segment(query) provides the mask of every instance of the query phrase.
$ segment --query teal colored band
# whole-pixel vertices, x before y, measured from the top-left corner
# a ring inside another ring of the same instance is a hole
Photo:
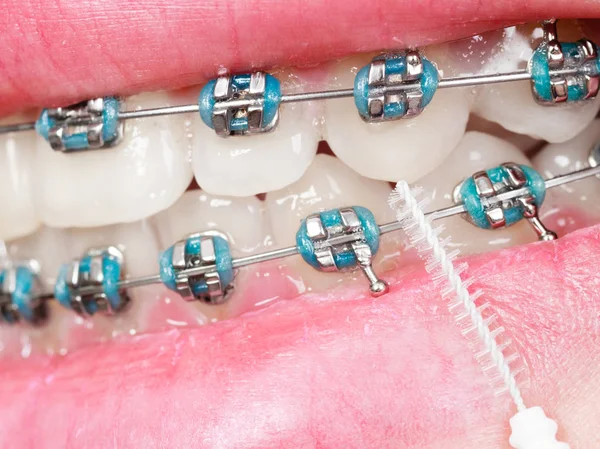
[[[369,64],[359,70],[355,78],[354,87],[354,101],[360,115],[367,119],[369,118],[368,101],[370,92],[369,81],[369,74],[371,65]],[[423,72],[419,80],[422,93],[421,107],[424,108],[430,103],[437,89],[439,81],[439,73],[433,64],[426,57],[421,57],[423,68]],[[406,56],[403,54],[388,56],[385,60],[386,76],[391,75],[404,75],[406,72]],[[404,101],[396,102],[384,104],[384,117],[388,119],[402,118],[408,110]]]
[[[231,252],[228,242],[223,238],[219,236],[211,236],[213,242],[215,254],[215,266],[224,290],[232,283],[234,277]],[[177,279],[177,271],[173,266],[172,260],[173,256],[173,245],[161,254],[159,260],[160,274],[161,280],[166,287],[173,291],[177,291],[176,281]],[[202,236],[194,236],[187,239],[185,243],[185,257],[192,256],[197,256],[201,257],[201,244]],[[190,279],[190,287],[194,296],[198,299],[208,293],[208,287],[203,276],[198,276]]]
[[[533,54],[530,63],[533,90],[539,101],[546,103],[553,103],[552,88],[549,63],[548,62],[548,45],[544,43],[537,48]],[[585,76],[581,75],[570,75],[570,81],[567,86],[567,101],[572,102],[581,101],[588,95],[588,91]],[[582,53],[580,44],[568,42],[566,43],[560,43],[564,57],[564,69],[571,69],[581,67]],[[597,60],[585,62],[586,67],[589,75],[596,75],[600,74],[600,58],[595,59]]]
[[[265,86],[263,108],[263,126],[268,126],[276,117],[281,100],[281,88],[279,80],[270,74],[265,74]],[[200,93],[198,101],[199,107],[199,112],[202,120],[209,128],[214,129],[212,118],[213,111],[216,101],[214,97],[214,91],[217,80],[210,80],[203,88]],[[240,75],[235,75],[231,77],[232,92],[235,94],[245,92],[250,86],[251,74],[244,74]],[[248,129],[248,122],[246,117],[232,117],[230,121],[229,126],[231,131],[244,131]]]
[[[118,136],[119,121],[118,117],[120,106],[119,100],[114,97],[105,97],[104,100],[102,115],[103,124],[102,135],[105,145],[110,145]],[[87,133],[81,132],[64,137],[64,147],[69,150],[85,150],[89,148],[89,143]],[[39,135],[48,141],[50,130],[57,124],[55,119],[49,117],[48,109],[44,109],[35,124],[35,128]]]
[[[470,176],[462,185],[460,191],[460,198],[466,209],[467,213],[475,225],[483,229],[490,229],[491,227],[486,215],[485,210],[475,184],[474,179]],[[523,171],[527,180],[525,186],[529,188],[531,193],[534,197],[536,206],[540,207],[545,199],[546,189],[543,177],[536,171],[529,166],[519,165]],[[492,183],[506,183],[508,178],[507,169],[500,166],[486,171],[486,172]],[[523,212],[520,207],[516,206],[509,209],[504,210],[506,225],[507,227],[519,221],[523,218]]]
[[[356,206],[352,207],[361,224],[365,240],[373,255],[376,254],[379,248],[379,228],[371,211],[363,207]],[[299,253],[304,260],[315,269],[320,270],[321,268],[316,258],[314,245],[312,239],[308,236],[306,219],[302,221],[296,236],[296,244]],[[348,251],[334,252],[334,261],[337,268],[341,270],[353,267],[357,264],[356,257],[353,251]],[[320,213],[320,218],[324,228],[329,229],[343,225],[339,209],[325,211]]]

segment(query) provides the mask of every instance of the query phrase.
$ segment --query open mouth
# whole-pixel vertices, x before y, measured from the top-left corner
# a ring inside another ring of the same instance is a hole
[[[371,296],[365,270],[340,270],[343,253],[318,258],[317,271],[303,254],[240,267],[227,283],[219,270],[219,289],[202,277],[202,284],[158,283],[127,289],[128,304],[122,310],[105,291],[104,306],[115,309],[111,316],[95,312],[86,298],[48,301],[48,317],[36,326],[25,322],[0,324],[0,393],[1,447],[147,446],[236,448],[297,447],[505,447],[511,403],[482,369],[403,232],[382,234],[377,250],[367,248],[374,275],[388,284],[386,294]],[[234,260],[296,245],[298,231],[316,214],[333,209],[342,220],[365,221],[361,207],[368,208],[378,224],[396,220],[387,202],[394,181],[404,180],[424,188],[431,211],[453,206],[458,185],[475,174],[511,162],[536,169],[545,179],[585,168],[600,144],[599,98],[557,106],[542,106],[534,99],[530,80],[439,90],[415,118],[366,124],[349,97],[282,104],[273,132],[223,138],[193,114],[127,119],[118,143],[97,151],[52,151],[48,141],[34,133],[0,133],[0,237],[5,243],[3,263],[36,259],[44,292],[61,282],[61,266],[75,258],[79,261],[66,280],[95,260],[119,261],[123,279],[146,277],[171,269],[178,241],[186,269],[205,262],[192,246],[210,244],[217,266],[223,240]],[[444,78],[523,71],[545,35],[537,22],[507,28],[522,5],[515,3],[501,12],[485,12],[494,20],[469,22],[446,11],[427,20],[449,25],[439,30],[419,18],[396,36],[388,25],[365,23],[346,4],[327,14],[343,14],[352,36],[340,40],[343,28],[328,29],[328,19],[307,6],[292,14],[280,5],[260,19],[251,14],[262,5],[211,6],[216,19],[235,22],[223,34],[201,33],[207,14],[197,5],[138,8],[126,3],[118,20],[137,20],[111,41],[104,26],[69,43],[64,29],[43,20],[14,19],[22,28],[0,37],[12,49],[14,67],[0,66],[6,88],[0,108],[7,116],[0,125],[36,119],[36,107],[55,107],[103,95],[123,95],[123,111],[194,104],[206,78],[259,67],[279,79],[284,94],[351,88],[361,68],[370,64],[377,49],[419,45],[422,56],[434,62]],[[497,336],[513,354],[526,400],[540,405],[561,424],[561,436],[574,447],[595,447],[600,441],[593,430],[600,423],[591,398],[598,398],[598,281],[594,269],[600,249],[598,177],[550,189],[536,215],[560,239],[536,243],[543,233],[528,220],[484,230],[459,215],[443,219],[446,233],[469,265],[468,271],[497,325]],[[557,28],[562,42],[597,37],[593,22],[565,20]],[[103,11],[98,4],[85,13],[74,4],[56,13],[79,24]],[[570,5],[569,16],[594,17],[599,7]],[[261,28],[252,44],[241,39],[248,20]],[[18,43],[34,21],[38,26],[28,47]],[[380,6],[393,17],[404,17],[400,5]],[[141,22],[159,23],[158,16],[166,22],[148,35]],[[319,39],[306,35],[305,22],[324,33]],[[55,90],[33,78],[46,73]],[[322,213],[317,224],[333,233]],[[416,15],[422,7],[402,6]],[[568,7],[556,4],[552,16]],[[72,53],[58,50],[61,45],[72,46]],[[98,51],[109,62],[97,64]],[[236,119],[253,120],[247,111]]]

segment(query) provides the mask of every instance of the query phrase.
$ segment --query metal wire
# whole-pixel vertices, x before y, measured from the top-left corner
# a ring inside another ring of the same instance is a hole
[[[526,70],[498,74],[471,75],[467,76],[450,78],[441,78],[438,84],[439,89],[475,86],[486,84],[513,82],[531,79],[531,74]],[[191,104],[192,105],[170,106],[166,107],[119,112],[118,117],[121,121],[144,118],[199,112],[199,104]],[[306,101],[317,101],[350,97],[354,96],[354,89],[345,89],[331,90],[282,95],[280,103],[290,103]],[[35,129],[35,122],[0,126],[0,134],[12,132],[28,131]],[[581,74],[583,69],[564,69],[549,71],[552,76]],[[228,107],[247,107],[252,100],[241,99],[237,100],[231,100],[227,102]],[[394,86],[394,90],[399,92],[414,88],[412,84]]]
[[[265,262],[290,257],[298,254],[298,247],[287,247],[259,254],[234,259],[232,263],[233,269]],[[546,189],[557,187],[569,183],[574,182],[594,176],[600,176],[600,166],[586,168],[570,173],[545,180]],[[148,276],[123,280],[118,283],[119,288],[125,289],[161,283],[160,275],[150,275]],[[438,220],[466,212],[464,205],[460,204],[426,213],[425,215],[433,220]],[[525,187],[501,193],[485,200],[489,202],[504,201],[518,197],[529,192],[529,188]],[[215,270],[215,265],[206,265],[182,270],[181,274],[188,276],[202,275]],[[328,242],[332,245],[354,242],[360,237],[355,234],[348,234],[330,238]],[[380,234],[385,234],[399,230],[403,227],[398,221],[379,225]],[[89,294],[102,293],[101,289],[97,287],[83,287],[78,291],[82,294]],[[49,292],[40,296],[45,299],[50,299],[53,295]]]

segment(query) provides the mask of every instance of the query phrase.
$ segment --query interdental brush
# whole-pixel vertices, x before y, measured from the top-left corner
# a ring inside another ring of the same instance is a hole
[[[487,374],[492,368],[515,404],[518,412],[509,420],[512,431],[509,442],[515,449],[568,449],[570,445],[558,441],[556,436],[558,427],[555,421],[548,417],[540,406],[526,407],[511,362],[519,354],[509,357],[505,355],[506,345],[500,345],[497,339],[503,328],[491,329],[492,321],[483,317],[482,312],[489,304],[476,304],[475,299],[483,295],[482,291],[471,293],[469,289],[470,282],[462,277],[467,264],[456,265],[454,261],[460,250],[446,251],[450,239],[441,240],[439,235],[443,229],[434,229],[431,222],[435,218],[423,212],[425,201],[417,200],[418,193],[411,189],[406,182],[400,181],[390,197],[390,204],[396,212],[399,223],[413,245],[417,247],[420,258],[426,261],[426,267],[435,283],[440,285],[442,298],[448,300],[448,309],[465,336],[477,335],[477,360],[489,355],[491,364],[483,368]],[[528,215],[544,191],[538,190],[543,184],[524,167],[513,164],[504,164],[497,168],[476,174],[459,187],[459,195],[468,202],[472,201],[471,206],[466,208],[471,220],[478,226],[486,228],[509,225],[516,214],[529,219],[541,240],[550,240],[557,237],[540,225],[538,218],[535,223]],[[495,182],[515,187],[530,183],[530,193],[516,197],[517,204],[503,210],[497,198],[493,200]],[[523,183],[514,181],[513,177],[523,179]],[[487,206],[483,203],[490,199]]]

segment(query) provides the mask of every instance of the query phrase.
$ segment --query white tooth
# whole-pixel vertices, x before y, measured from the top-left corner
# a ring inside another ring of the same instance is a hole
[[[254,196],[248,197],[229,197],[210,194],[200,190],[191,190],[184,193],[180,199],[171,207],[154,218],[162,248],[166,248],[190,234],[210,230],[219,230],[227,236],[231,247],[232,253],[240,256],[257,252],[264,248],[268,233],[264,222],[261,201]]]
[[[52,271],[52,277],[43,273],[45,278],[55,277],[60,265],[68,262],[75,258],[82,258],[87,249],[104,247],[110,245],[121,247],[124,251],[125,259],[125,276],[134,277],[158,273],[158,250],[155,238],[146,221],[128,224],[116,225],[93,229],[51,230],[45,227],[39,240],[40,246],[35,247],[35,254],[42,254],[42,264]],[[149,329],[146,323],[147,311],[159,297],[155,285],[130,289],[129,294],[131,301],[129,308],[115,316],[109,317],[98,314],[89,319],[85,319],[66,309],[54,301],[50,303],[51,309],[50,321],[36,332],[53,342],[53,351],[63,354],[86,345],[125,334],[132,334]],[[23,245],[20,251],[24,252],[28,247]],[[37,243],[33,240],[29,245]]]
[[[549,226],[554,226],[559,235],[562,235],[576,229],[597,223],[600,216],[600,180],[594,177],[552,189],[548,190],[546,203],[542,211],[542,218],[547,221]],[[533,166],[545,177],[552,177],[588,167],[588,157],[591,149],[600,143],[600,120],[594,120],[587,128],[574,138],[566,142],[557,144],[547,144],[533,159]]]
[[[162,248],[166,249],[190,234],[210,230],[219,230],[227,236],[233,257],[237,257],[265,251],[272,242],[264,219],[263,206],[260,200],[254,196],[248,197],[229,197],[210,194],[200,190],[190,190],[183,195],[172,207],[159,214],[153,219],[157,229]],[[199,301],[187,303],[199,310],[210,320],[220,320],[236,315],[245,308],[246,292],[244,286],[249,269],[241,268],[236,276],[233,292],[226,303],[217,306],[205,304]],[[175,301],[183,301],[173,291],[170,296]]]
[[[31,233],[37,229],[40,221],[33,202],[32,182],[33,174],[33,163],[35,155],[35,134],[31,132],[0,134],[0,211],[0,239],[8,240],[24,236]],[[32,118],[19,115],[0,120],[0,124],[10,124],[23,122]]]
[[[486,62],[503,50],[501,46],[504,30],[500,29],[443,44],[434,45],[425,48],[426,55],[432,60],[436,62],[443,73],[444,77],[456,77],[471,74],[478,74]]]
[[[530,153],[540,149],[545,142],[527,135],[519,134],[509,131],[497,123],[486,120],[476,115],[472,115],[467,126],[467,131],[476,131],[497,137],[515,146],[525,153]]]
[[[69,233],[69,251],[71,258],[75,257],[79,258],[88,250],[92,248],[103,248],[109,246],[115,246],[122,249],[124,254],[126,276],[134,277],[158,273],[158,243],[148,219],[139,222],[88,229],[83,228],[71,229]]]
[[[295,236],[301,221],[312,213],[347,206],[364,206],[372,211],[378,223],[394,221],[393,212],[386,203],[392,187],[388,183],[364,178],[357,174],[335,157],[319,153],[303,177],[297,182],[281,190],[267,193],[265,202],[267,214],[277,247],[295,245]],[[352,278],[357,279],[361,282],[366,282],[361,274],[319,273],[307,264],[299,257],[285,259],[284,263],[300,273],[303,280],[310,288],[324,289]],[[385,254],[385,249],[380,248],[380,253]]]
[[[21,261],[31,259],[36,259],[40,265],[40,272],[39,276],[42,282],[47,287],[53,285],[60,267],[64,262],[68,261],[71,256],[68,251],[69,243],[67,232],[65,230],[46,227],[41,227],[37,232],[29,236],[10,242],[7,246],[9,258],[14,261]]]
[[[498,123],[512,132],[523,134],[551,142],[563,142],[575,136],[593,120],[600,106],[600,99],[581,103],[555,106],[540,106],[534,99],[529,80],[509,83],[492,84],[481,87],[473,112],[486,119]],[[503,51],[497,53],[495,57],[484,65],[481,73],[505,73],[525,69],[530,58],[542,35],[541,28],[530,25],[507,29],[504,34]],[[577,40],[580,36],[576,30],[568,29],[559,35],[562,41]]]
[[[531,165],[523,153],[513,145],[498,138],[477,132],[467,132],[457,147],[441,166],[428,175],[417,182],[433,199],[427,209],[434,210],[454,205],[452,197],[455,186],[466,178],[481,170],[492,168],[506,162],[514,162],[520,164]],[[537,236],[525,220],[505,229],[489,230],[479,229],[458,215],[441,220],[445,228],[444,235],[452,236],[452,246],[460,249],[462,253],[479,253],[535,241]]]
[[[64,154],[52,151],[47,142],[38,137],[36,160],[36,201],[41,217],[46,224],[57,227],[91,227],[138,220],[153,214],[171,205],[187,188],[192,178],[189,160],[189,140],[185,134],[185,116],[172,116],[129,120],[125,123],[125,138],[115,148],[70,154]],[[166,93],[136,95],[125,102],[128,110],[170,105]]]
[[[322,115],[320,105],[302,102],[281,105],[279,123],[273,132],[257,135],[222,138],[198,119],[191,132],[194,146],[192,160],[193,171],[197,182],[204,191],[218,195],[247,196],[283,188],[300,178],[314,158],[320,138],[319,123]],[[274,74],[281,80],[282,92],[287,93],[305,89],[308,84],[293,74]]]
[[[464,132],[469,114],[469,104],[468,93],[463,89],[444,89],[437,92],[431,102],[418,117],[383,123],[363,123],[351,98],[325,101],[325,117],[326,139],[334,153],[344,162],[361,175],[380,180],[395,181],[402,179],[412,182],[433,170],[452,150],[460,140]],[[368,55],[360,55],[335,64],[331,74],[334,80],[329,88],[347,88],[353,85],[355,76],[358,70],[369,63],[371,59]]]

